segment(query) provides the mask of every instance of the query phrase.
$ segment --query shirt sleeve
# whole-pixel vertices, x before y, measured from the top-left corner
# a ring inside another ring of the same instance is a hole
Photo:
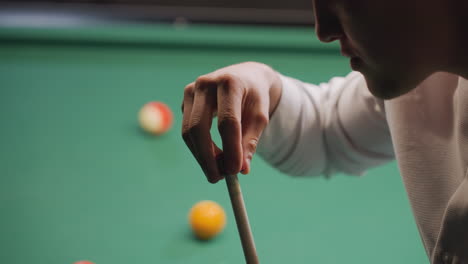
[[[274,167],[287,174],[301,176],[314,176],[323,175],[328,176],[334,173],[342,173],[354,175],[363,175],[366,170],[394,159],[394,153],[389,130],[385,115],[384,102],[372,96],[368,90],[363,76],[357,72],[352,72],[345,77],[334,77],[329,82],[316,85],[307,83],[285,76],[281,76],[283,88],[279,103],[260,139],[257,152],[261,157]]]

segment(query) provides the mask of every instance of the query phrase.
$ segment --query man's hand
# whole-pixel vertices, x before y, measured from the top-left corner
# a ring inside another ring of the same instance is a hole
[[[223,175],[240,173],[247,174],[250,170],[250,162],[255,151],[260,137],[280,99],[281,91],[281,81],[278,73],[266,65],[254,62],[247,62],[222,68],[211,73],[198,77],[195,82],[190,83],[185,87],[182,108],[183,113],[182,134],[184,140],[204,172],[209,182],[214,183],[222,179]],[[217,114],[218,120],[218,128],[222,141],[222,151],[212,140],[210,132],[212,120]]]

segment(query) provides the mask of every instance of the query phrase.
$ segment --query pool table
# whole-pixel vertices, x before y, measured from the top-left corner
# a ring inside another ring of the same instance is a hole
[[[337,44],[323,44],[317,41],[312,28],[220,25],[161,24],[103,24],[60,27],[0,27],[0,263],[64,264],[86,259],[98,264],[157,263],[244,263],[243,255],[225,183],[209,185],[181,137],[181,104],[184,86],[200,75],[230,64],[246,61],[263,61],[286,75],[315,83],[324,82],[334,76],[347,74],[350,70],[347,59],[340,56]],[[365,176],[337,175],[328,179],[321,177],[290,177],[271,167],[259,157],[254,157],[251,174],[239,176],[259,257],[261,263],[356,263],[363,264],[428,263],[396,164],[392,162],[379,168],[369,170]],[[224,232],[211,241],[199,241],[191,235],[187,215],[191,206],[201,200],[215,200],[226,209],[228,222]],[[157,137],[146,134],[138,127],[137,114],[141,106],[150,100],[166,102],[174,112],[174,126],[167,134]],[[215,140],[220,141],[214,125]]]

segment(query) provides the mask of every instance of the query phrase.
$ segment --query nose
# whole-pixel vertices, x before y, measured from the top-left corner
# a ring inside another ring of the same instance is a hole
[[[313,0],[313,4],[315,20],[315,29],[317,37],[320,41],[328,43],[339,39],[343,37],[344,33],[338,16],[334,13],[332,9],[328,4],[331,1],[327,0]]]

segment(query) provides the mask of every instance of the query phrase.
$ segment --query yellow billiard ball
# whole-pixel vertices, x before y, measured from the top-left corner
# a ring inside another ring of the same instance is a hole
[[[226,215],[224,209],[217,203],[213,201],[205,200],[197,203],[192,207],[189,213],[189,223],[194,235],[198,238],[203,240],[207,240],[212,238],[222,232],[226,224]]]

